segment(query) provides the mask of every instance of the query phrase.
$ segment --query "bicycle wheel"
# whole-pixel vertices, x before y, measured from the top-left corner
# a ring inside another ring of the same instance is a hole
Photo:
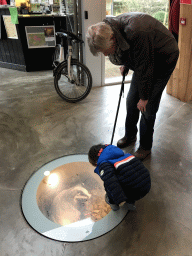
[[[54,79],[54,85],[56,90],[60,97],[68,102],[72,102],[73,103],[80,101],[87,97],[92,87],[92,77],[90,72],[88,68],[83,64],[77,61],[72,59],[71,61],[72,81],[69,81],[68,76],[67,61],[61,63],[61,64],[56,71]]]

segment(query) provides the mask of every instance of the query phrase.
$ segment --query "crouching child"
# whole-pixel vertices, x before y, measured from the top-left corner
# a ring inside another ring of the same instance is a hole
[[[92,165],[96,167],[94,172],[98,174],[103,181],[105,190],[106,191],[105,200],[110,206],[114,211],[119,210],[119,205],[123,202],[128,202],[130,210],[135,210],[136,208],[134,203],[142,198],[149,192],[151,187],[151,183],[150,174],[148,170],[141,161],[134,156],[128,153],[125,154],[121,149],[113,145],[107,145],[99,144],[91,147],[88,154],[89,161]]]

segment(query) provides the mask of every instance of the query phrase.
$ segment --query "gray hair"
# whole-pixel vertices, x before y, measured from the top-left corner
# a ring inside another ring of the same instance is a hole
[[[86,35],[89,47],[91,52],[94,56],[98,56],[98,53],[101,51],[99,50],[104,50],[108,49],[112,46],[113,42],[111,39],[113,35],[114,34],[112,29],[109,25],[104,22],[100,22],[88,27],[87,35]]]

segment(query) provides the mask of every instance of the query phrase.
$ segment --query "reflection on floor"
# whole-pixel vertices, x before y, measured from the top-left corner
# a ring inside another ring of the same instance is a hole
[[[157,117],[154,136],[154,143],[151,155],[143,162],[150,171],[152,182],[151,192],[144,198],[136,203],[137,211],[129,213],[120,225],[107,234],[94,240],[80,243],[63,243],[50,240],[36,233],[25,221],[20,210],[20,199],[21,191],[29,177],[44,164],[64,155],[86,153],[92,145],[100,143],[110,143],[117,105],[119,96],[120,86],[110,86],[93,89],[88,97],[81,102],[74,104],[65,103],[56,93],[53,84],[52,71],[34,72],[28,73],[5,69],[1,69],[0,100],[0,151],[1,157],[0,180],[0,221],[1,225],[0,234],[0,240],[1,256],[40,256],[44,255],[49,256],[57,255],[68,256],[95,256],[99,255],[106,256],[131,256],[135,255],[140,256],[150,255],[155,256],[171,256],[192,255],[192,219],[191,215],[192,209],[192,105],[178,100],[168,95],[164,92]],[[115,146],[118,139],[124,136],[125,106],[125,97],[121,102],[114,141]],[[126,148],[124,152],[132,152],[139,146],[139,135],[136,144],[137,145]],[[130,85],[125,85],[126,94]]]
[[[106,204],[104,199],[105,191],[103,186],[102,181],[99,176],[94,174],[94,169],[89,163],[83,162],[73,162],[58,167],[52,171],[49,176],[45,176],[38,188],[36,197],[38,206],[42,213],[49,219],[54,222],[64,226],[71,224],[75,222],[83,220],[87,218],[91,218],[95,222],[101,219],[107,215],[111,211],[110,206]]]

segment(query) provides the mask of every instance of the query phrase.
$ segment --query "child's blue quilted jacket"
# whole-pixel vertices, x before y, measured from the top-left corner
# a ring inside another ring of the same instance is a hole
[[[103,151],[98,159],[97,166],[94,171],[99,175],[104,182],[104,186],[109,198],[112,199],[113,203],[118,204],[122,202],[126,201],[131,203],[144,197],[150,190],[151,186],[151,182],[150,175],[148,170],[140,160],[130,154],[125,154],[122,150],[117,147],[112,145],[108,145]]]

